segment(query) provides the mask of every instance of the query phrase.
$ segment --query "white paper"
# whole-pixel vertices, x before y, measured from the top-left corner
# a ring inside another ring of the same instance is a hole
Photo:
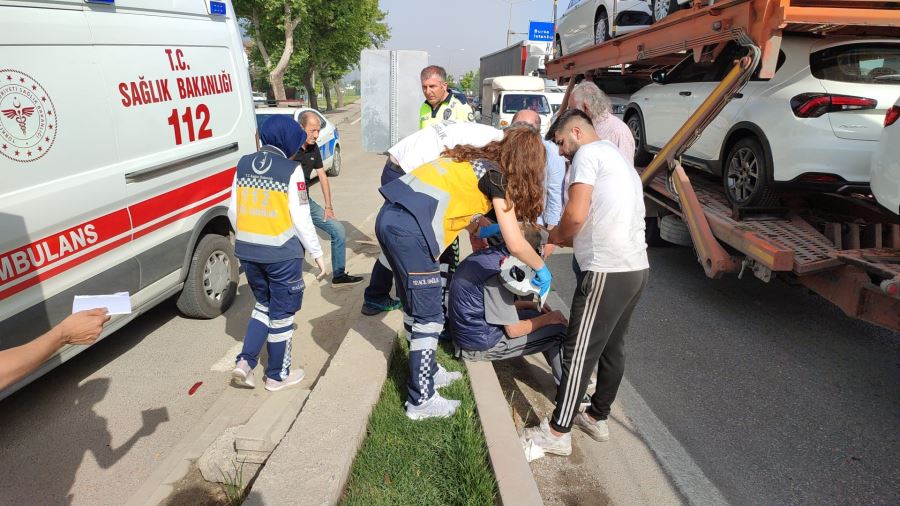
[[[129,292],[120,292],[115,294],[105,295],[76,295],[73,300],[72,312],[75,313],[80,311],[98,308],[106,308],[111,315],[120,314],[132,314],[132,309]]]
[[[522,437],[521,442],[525,453],[526,459],[529,463],[533,461],[541,458],[545,456],[545,453],[541,447],[535,444],[533,440]]]

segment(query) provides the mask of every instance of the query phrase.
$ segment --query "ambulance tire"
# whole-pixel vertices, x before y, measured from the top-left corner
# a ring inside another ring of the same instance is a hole
[[[233,302],[236,294],[239,275],[238,264],[231,242],[224,236],[212,233],[203,236],[196,246],[185,282],[177,301],[177,307],[183,315],[193,318],[210,319],[217,317],[227,310]]]

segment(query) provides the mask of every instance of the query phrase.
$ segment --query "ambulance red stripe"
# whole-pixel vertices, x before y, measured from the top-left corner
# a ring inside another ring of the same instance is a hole
[[[67,255],[62,255],[50,262],[41,263],[38,269],[61,262],[79,252],[87,252],[67,262],[46,270],[13,286],[0,290],[0,300],[4,299],[77,266],[87,261],[174,222],[212,207],[228,200],[229,194],[198,203],[230,188],[236,169],[232,167],[226,170],[100,217],[93,219],[31,243],[0,254],[1,258],[32,248],[43,247],[42,243],[58,240],[59,237],[92,225],[98,237],[95,243],[100,245],[82,248]],[[183,210],[143,229],[109,243],[103,242],[179,210]],[[6,284],[34,272],[35,267],[3,280]],[[131,225],[129,228],[129,213],[131,217]]]

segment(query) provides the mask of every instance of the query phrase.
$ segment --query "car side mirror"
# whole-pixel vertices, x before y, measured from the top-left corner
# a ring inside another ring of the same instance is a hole
[[[667,74],[667,70],[657,70],[651,74],[651,80],[656,83],[661,84],[665,84]]]
[[[499,105],[498,103],[494,103],[492,107],[492,113],[494,114],[498,114],[499,112]]]

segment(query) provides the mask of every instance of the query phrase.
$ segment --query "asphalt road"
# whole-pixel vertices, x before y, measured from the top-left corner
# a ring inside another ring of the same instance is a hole
[[[804,289],[777,280],[767,285],[752,277],[712,280],[705,277],[691,250],[682,247],[650,248],[651,279],[631,323],[627,341],[626,378],[726,500],[733,504],[900,504],[900,335],[844,316],[838,309]],[[570,302],[574,284],[570,254],[564,253],[551,257],[554,285],[565,301]]]

